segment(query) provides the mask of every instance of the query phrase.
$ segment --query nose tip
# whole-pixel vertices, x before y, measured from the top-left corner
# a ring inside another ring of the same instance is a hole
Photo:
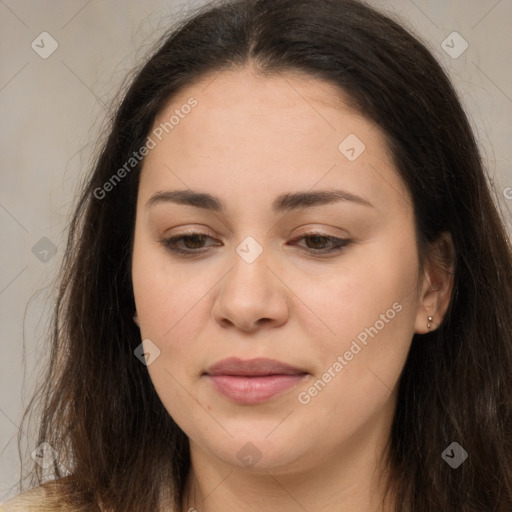
[[[286,296],[286,292],[281,280],[276,278],[275,274],[262,259],[258,260],[250,264],[240,259],[222,281],[219,293],[215,300],[212,312],[215,321],[224,328],[235,326],[245,332],[253,332],[264,327],[281,325],[288,317],[289,302]]]
[[[239,321],[236,325],[241,331],[248,332],[252,332],[256,331],[262,327],[262,324],[270,323],[273,321],[269,318],[261,318],[253,322],[247,321]],[[225,318],[220,321],[226,326],[235,325],[235,323],[227,318]]]

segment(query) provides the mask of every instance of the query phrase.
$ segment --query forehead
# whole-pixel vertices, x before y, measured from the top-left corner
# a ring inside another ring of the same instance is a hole
[[[252,106],[257,110],[276,103],[282,108],[292,107],[299,110],[312,107],[311,102],[325,106],[339,109],[350,110],[348,96],[345,92],[328,81],[310,76],[297,70],[290,70],[268,74],[263,74],[250,65],[243,68],[224,70],[209,73],[194,80],[187,86],[176,94],[168,103],[167,108],[172,108],[177,104],[181,104],[193,93],[211,106],[222,106],[225,102],[243,104],[249,107]],[[354,107],[353,113],[357,113]]]
[[[287,192],[291,189],[308,190],[318,185],[322,188],[346,185],[358,190],[361,195],[374,195],[376,203],[397,200],[406,198],[407,192],[394,167],[384,135],[376,125],[356,111],[349,97],[332,84],[296,73],[289,73],[266,77],[259,76],[249,69],[208,75],[175,95],[156,118],[152,132],[159,129],[161,139],[145,158],[141,180],[141,192],[149,194],[157,189],[186,188],[216,190],[219,196],[248,198]]]

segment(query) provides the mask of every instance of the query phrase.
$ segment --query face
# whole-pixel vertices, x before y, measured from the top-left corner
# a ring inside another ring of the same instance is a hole
[[[355,112],[332,84],[293,74],[262,78],[247,69],[209,77],[175,96],[155,122],[151,136],[155,144],[145,158],[139,186],[133,255],[132,278],[141,336],[149,356],[147,369],[163,405],[189,438],[192,447],[216,459],[242,468],[258,458],[258,469],[303,469],[387,436],[395,405],[397,384],[419,317],[420,279],[411,199],[389,156],[384,136],[377,126]],[[228,358],[238,358],[232,363],[211,368]]]

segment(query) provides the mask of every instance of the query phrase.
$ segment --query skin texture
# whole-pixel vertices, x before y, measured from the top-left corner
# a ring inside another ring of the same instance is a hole
[[[158,116],[154,127],[165,121],[192,96],[199,102],[145,157],[138,194],[132,273],[138,323],[142,340],[150,339],[161,352],[147,368],[163,405],[190,439],[192,467],[182,510],[215,511],[237,510],[296,511],[378,511],[382,489],[378,477],[396,403],[397,385],[414,333],[427,333],[427,315],[433,316],[432,330],[439,326],[448,306],[452,285],[451,275],[430,264],[423,275],[419,270],[411,199],[391,160],[380,128],[350,109],[350,101],[330,84],[298,74],[260,78],[249,68],[212,75],[181,91]],[[208,366],[231,355],[242,358],[267,357],[296,366],[309,373],[297,386],[259,405],[237,405],[218,393],[203,374]],[[274,214],[270,204],[281,193],[342,189],[367,199],[373,208],[349,200]],[[216,212],[168,202],[146,207],[147,200],[157,192],[190,189],[218,196],[226,205],[226,212]],[[185,234],[190,227],[213,238],[177,243],[180,248],[196,248],[200,256],[188,257],[173,253],[158,240]],[[333,247],[328,241],[299,238],[316,229],[326,236],[351,239],[351,244],[324,256],[308,254],[307,249]],[[365,329],[377,325],[377,331],[339,372],[332,367]],[[352,133],[366,145],[364,151],[352,162],[338,147]],[[235,250],[250,235],[263,249],[254,262],[248,263]],[[305,394],[331,367],[331,380],[306,403]],[[262,458],[250,467],[238,453],[249,441],[255,448],[244,447]]]

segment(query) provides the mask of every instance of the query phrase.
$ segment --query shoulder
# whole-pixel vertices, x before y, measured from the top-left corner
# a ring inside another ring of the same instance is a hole
[[[0,512],[26,512],[33,511],[50,512],[50,509],[44,506],[46,495],[46,490],[43,485],[32,489],[16,496],[0,506]]]
[[[89,509],[89,505],[82,505],[76,504],[77,498],[81,497],[80,493],[76,490],[72,476],[66,476],[59,479],[51,480],[18,495],[12,498],[0,505],[0,512],[83,512]],[[98,511],[98,506],[93,508]]]

